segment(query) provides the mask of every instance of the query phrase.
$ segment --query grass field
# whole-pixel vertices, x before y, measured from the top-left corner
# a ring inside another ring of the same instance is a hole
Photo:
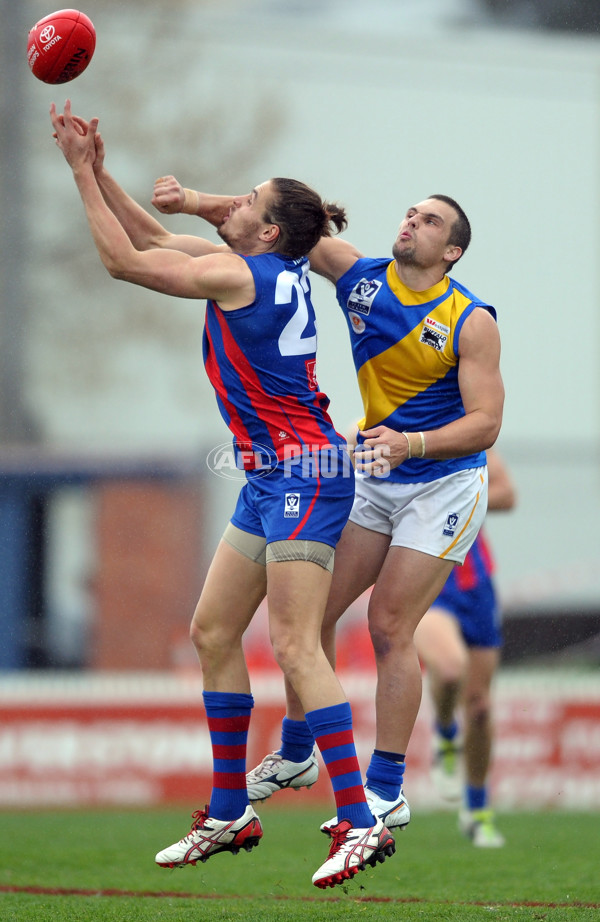
[[[203,865],[176,870],[158,869],[153,862],[155,852],[188,832],[190,819],[185,809],[6,812],[0,813],[0,919],[5,922],[78,920],[185,922],[204,920],[256,922],[301,922],[343,919],[397,919],[422,922],[454,920],[516,920],[597,922],[600,914],[599,814],[547,813],[501,814],[498,824],[509,841],[504,850],[476,850],[458,834],[453,813],[417,814],[405,832],[397,834],[397,854],[372,870],[363,871],[348,885],[321,892],[311,884],[311,876],[327,855],[327,842],[317,829],[328,810],[303,809],[299,799],[290,794],[260,807],[265,834],[259,846],[250,853],[216,855]]]

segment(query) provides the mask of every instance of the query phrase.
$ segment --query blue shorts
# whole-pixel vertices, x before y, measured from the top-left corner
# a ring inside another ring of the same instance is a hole
[[[306,469],[299,464],[282,463],[266,474],[248,476],[248,481],[241,490],[231,522],[243,531],[265,537],[267,545],[275,541],[296,539],[320,542],[332,547],[336,546],[351,509],[354,497],[354,472],[346,451],[342,448],[339,466],[319,471]]]
[[[465,642],[470,647],[496,648],[501,646],[502,640],[500,611],[493,583],[490,577],[483,578],[473,588],[466,590],[457,588],[452,574],[432,607],[441,607],[457,619]]]

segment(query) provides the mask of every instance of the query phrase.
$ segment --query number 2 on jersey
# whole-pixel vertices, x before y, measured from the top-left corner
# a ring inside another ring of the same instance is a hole
[[[302,268],[302,275],[300,279],[294,272],[287,270],[282,271],[277,278],[275,294],[275,304],[292,304],[292,293],[296,292],[297,306],[296,310],[281,332],[278,342],[279,349],[282,356],[304,355],[316,352],[317,342],[317,334],[303,338],[302,334],[306,328],[309,318],[305,295],[309,290],[309,285],[306,277],[308,270],[308,262]]]

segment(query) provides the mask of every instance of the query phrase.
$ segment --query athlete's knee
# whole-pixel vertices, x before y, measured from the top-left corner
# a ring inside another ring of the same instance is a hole
[[[239,639],[238,633],[232,629],[227,621],[206,618],[197,611],[191,621],[189,633],[190,639],[198,654],[199,655],[215,655],[231,649]]]
[[[407,652],[414,649],[414,631],[401,612],[381,608],[369,611],[368,625],[373,649],[377,658],[384,658],[393,651],[401,653],[403,651]]]
[[[475,728],[484,726],[491,720],[491,700],[490,695],[486,689],[476,689],[466,692],[464,704],[466,720]]]
[[[280,634],[272,638],[273,655],[284,675],[294,687],[297,676],[309,674],[314,669],[315,657],[315,650],[313,646],[307,645],[288,633]]]
[[[194,617],[190,625],[190,639],[199,656],[201,656],[211,649],[214,649],[219,646],[212,632],[205,624],[198,621]]]
[[[447,655],[440,655],[434,663],[426,662],[427,668],[432,671],[435,675],[439,684],[444,687],[450,687],[454,688],[460,686],[464,683],[468,666],[468,656],[465,651],[457,649],[448,651]]]
[[[447,673],[439,674],[427,667],[427,673],[430,678],[431,685],[436,689],[437,697],[447,700],[458,701],[462,691],[464,682],[464,676],[459,673]]]

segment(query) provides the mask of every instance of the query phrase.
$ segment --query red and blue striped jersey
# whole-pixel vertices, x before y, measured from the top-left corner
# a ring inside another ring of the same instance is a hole
[[[469,551],[463,565],[454,568],[434,605],[445,610],[457,620],[464,639],[468,647],[496,648],[502,645],[501,612],[492,576],[494,566],[490,549],[481,530],[476,540]]]
[[[454,567],[446,584],[445,590],[451,588],[461,592],[470,591],[488,579],[494,573],[494,563],[491,551],[483,530],[480,530],[474,543],[468,553],[463,565]]]
[[[269,253],[244,258],[253,275],[256,292],[255,300],[249,305],[236,310],[223,311],[214,300],[207,302],[203,352],[206,371],[215,390],[220,411],[233,436],[238,467],[250,470],[277,462],[307,450],[315,451],[326,445],[344,445],[344,440],[336,431],[328,414],[329,398],[319,390],[316,375],[316,324],[308,277],[309,261],[305,258],[295,259]]]

